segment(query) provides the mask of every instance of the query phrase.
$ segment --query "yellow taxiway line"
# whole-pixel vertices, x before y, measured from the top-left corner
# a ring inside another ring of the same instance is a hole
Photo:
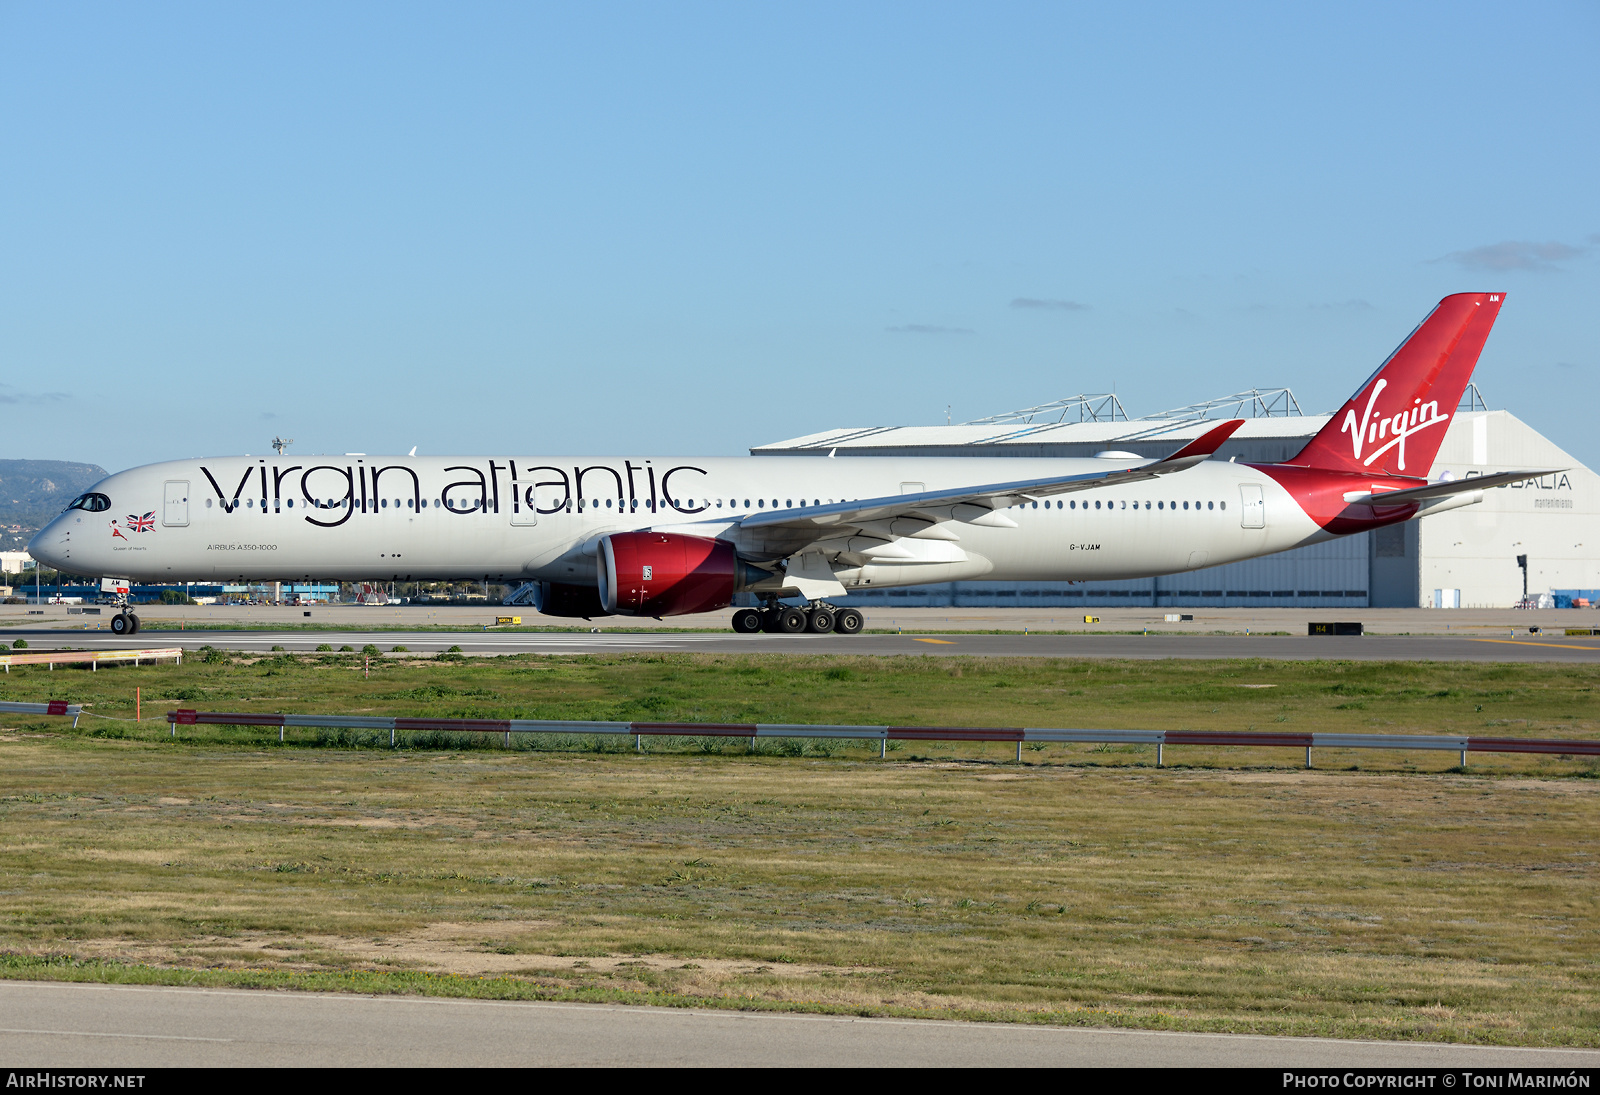
[[[1504,640],[1480,638],[1473,638],[1468,641],[1513,645],[1526,645],[1583,650],[1600,653],[1600,645],[1563,644],[1522,640]]]

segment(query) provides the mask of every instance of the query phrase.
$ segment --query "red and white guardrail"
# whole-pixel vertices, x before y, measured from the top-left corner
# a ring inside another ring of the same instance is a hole
[[[170,658],[180,664],[185,651],[180,647],[153,649],[89,651],[53,651],[30,654],[20,653],[0,653],[0,664],[8,674],[12,665],[46,664],[52,669],[57,664],[90,663],[93,670],[99,665],[121,662],[133,662],[136,666],[146,660],[153,662]]]

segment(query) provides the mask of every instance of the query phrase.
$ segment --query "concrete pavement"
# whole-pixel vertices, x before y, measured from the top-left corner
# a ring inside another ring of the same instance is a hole
[[[298,653],[313,652],[319,644],[360,648],[370,643],[388,654],[398,644],[412,654],[437,654],[456,646],[469,655],[536,653],[559,655],[643,652],[898,655],[1165,659],[1231,658],[1466,661],[1471,662],[1556,662],[1590,664],[1600,661],[1600,638],[1557,635],[1524,635],[1500,637],[1421,635],[1372,635],[1360,637],[1311,637],[1303,635],[1185,634],[1115,635],[948,632],[940,634],[770,635],[739,636],[732,633],[601,631],[594,633],[485,630],[476,632],[404,631],[180,631],[146,626],[136,637],[119,638],[108,632],[20,627],[0,633],[5,642],[26,639],[29,652],[47,649],[134,649],[180,646],[190,650],[206,645],[247,652],[269,652],[275,647]]]
[[[1600,1051],[1493,1047],[1117,1030],[621,1006],[0,981],[0,1057],[11,1067],[349,1066],[885,1066],[889,1067],[1170,1066],[1429,1068],[1596,1068]]]

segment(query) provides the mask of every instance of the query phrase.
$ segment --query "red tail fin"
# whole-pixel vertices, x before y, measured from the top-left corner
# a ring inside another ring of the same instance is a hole
[[[1295,458],[1285,462],[1319,468],[1426,477],[1504,299],[1503,293],[1465,293],[1446,297]]]

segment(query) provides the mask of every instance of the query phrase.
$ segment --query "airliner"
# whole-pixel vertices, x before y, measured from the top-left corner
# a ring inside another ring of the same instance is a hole
[[[142,582],[348,580],[533,582],[537,610],[555,617],[674,616],[723,609],[745,592],[761,606],[734,613],[733,630],[856,634],[864,622],[859,610],[830,603],[852,591],[960,580],[1086,581],[1166,575],[1257,557],[1477,503],[1485,488],[1550,474],[1548,468],[1429,482],[1431,465],[1505,297],[1498,292],[1446,296],[1296,456],[1281,463],[1246,463],[1212,458],[1243,420],[1225,421],[1161,460],[1110,451],[1091,458],[678,457],[414,456],[221,457],[157,463],[110,475],[31,539],[31,556],[62,571]],[[124,606],[110,625],[118,635],[137,632],[139,619]]]

